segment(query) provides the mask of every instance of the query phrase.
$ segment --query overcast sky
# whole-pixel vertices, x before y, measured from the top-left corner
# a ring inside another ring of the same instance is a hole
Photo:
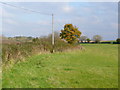
[[[118,36],[118,3],[116,2],[110,2],[112,3],[104,2],[62,2],[64,3],[58,2],[43,2],[45,3],[39,2],[15,2],[9,3],[8,1],[8,3],[19,7],[23,7],[29,9],[36,10],[34,11],[39,11],[42,13],[35,13],[12,7],[6,5],[2,5],[2,14],[0,12],[0,15],[2,15],[2,25],[3,25],[2,30],[2,34],[6,36],[12,37],[13,36],[32,36],[37,37],[47,35],[51,33],[53,31],[51,30],[52,24],[52,19],[50,15],[45,15],[46,13],[49,14],[54,13],[54,30],[60,32],[61,29],[63,29],[64,24],[72,23],[73,25],[77,26],[82,33],[82,35],[85,35],[92,39],[93,35],[101,35],[103,38],[103,40],[113,40],[117,38]]]

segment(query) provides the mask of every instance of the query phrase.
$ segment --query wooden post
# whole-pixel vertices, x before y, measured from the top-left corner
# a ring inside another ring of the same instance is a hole
[[[54,15],[52,13],[52,54],[54,51]]]

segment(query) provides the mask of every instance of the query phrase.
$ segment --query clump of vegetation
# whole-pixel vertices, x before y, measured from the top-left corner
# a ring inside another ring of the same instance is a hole
[[[119,38],[115,41],[118,43],[120,43],[120,38]]]
[[[27,41],[16,43],[3,43],[2,52],[2,56],[3,64],[8,62],[9,61],[14,61],[12,62],[16,63],[21,60],[22,60],[26,57],[28,57],[32,55],[43,53],[50,53],[52,49],[52,42],[51,44],[52,35],[49,35],[45,37],[35,38],[29,38],[32,39],[30,43],[30,41],[27,42]],[[55,32],[55,40],[54,51],[57,52],[61,52],[65,51],[69,49],[75,48],[77,47],[76,45],[72,45],[67,43],[63,40],[60,39],[59,34],[60,33]]]
[[[84,41],[85,43],[87,40],[87,36],[82,36],[78,39],[82,42]]]
[[[93,39],[96,43],[99,43],[102,39],[103,38],[99,35],[95,35],[94,34]]]
[[[86,39],[88,43],[91,41],[88,37],[87,39]]]
[[[69,44],[73,44],[79,41],[78,39],[80,38],[81,33],[76,26],[74,26],[71,24],[67,24],[64,26],[64,30],[61,30],[60,36],[62,40],[63,39],[66,40]]]

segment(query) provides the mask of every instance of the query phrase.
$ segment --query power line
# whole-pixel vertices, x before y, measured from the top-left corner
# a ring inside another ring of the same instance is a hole
[[[40,12],[41,11],[37,11],[30,9],[29,9],[22,7],[10,4],[4,2],[0,2],[2,4],[13,7],[27,11],[36,13],[40,13],[40,14],[52,16],[52,39],[53,51],[54,53],[54,33],[53,20],[53,14]],[[57,24],[61,27],[63,27],[63,25],[62,25],[58,22]]]
[[[2,4],[6,5],[20,9],[21,9],[31,12],[38,13],[46,15],[52,15],[52,14],[40,12],[41,11],[36,11],[31,9],[23,8],[25,7],[20,7],[10,4],[4,2],[0,2]]]
[[[37,13],[43,14],[46,15],[52,15],[52,14],[40,12],[41,11],[36,11],[31,9],[23,8],[25,7],[20,7],[10,4],[4,2],[0,2],[2,4],[6,5],[20,9],[22,9],[26,11]],[[57,24],[61,27],[63,27],[63,25],[61,25],[58,21]]]
[[[52,44],[53,48],[52,52],[54,52],[54,24],[53,26],[54,22],[53,19],[54,15],[52,14],[46,13],[42,13],[42,12],[29,9],[23,7],[19,7],[14,5],[3,2],[0,2],[2,4],[6,5],[17,8],[21,9],[32,12],[37,13],[43,14],[46,15],[52,16]]]

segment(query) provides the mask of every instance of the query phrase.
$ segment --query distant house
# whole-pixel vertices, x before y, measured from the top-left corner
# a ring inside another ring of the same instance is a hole
[[[88,43],[87,41],[83,41],[81,42],[81,40],[78,42],[81,43]],[[89,43],[95,43],[94,42],[94,41],[89,41]]]

